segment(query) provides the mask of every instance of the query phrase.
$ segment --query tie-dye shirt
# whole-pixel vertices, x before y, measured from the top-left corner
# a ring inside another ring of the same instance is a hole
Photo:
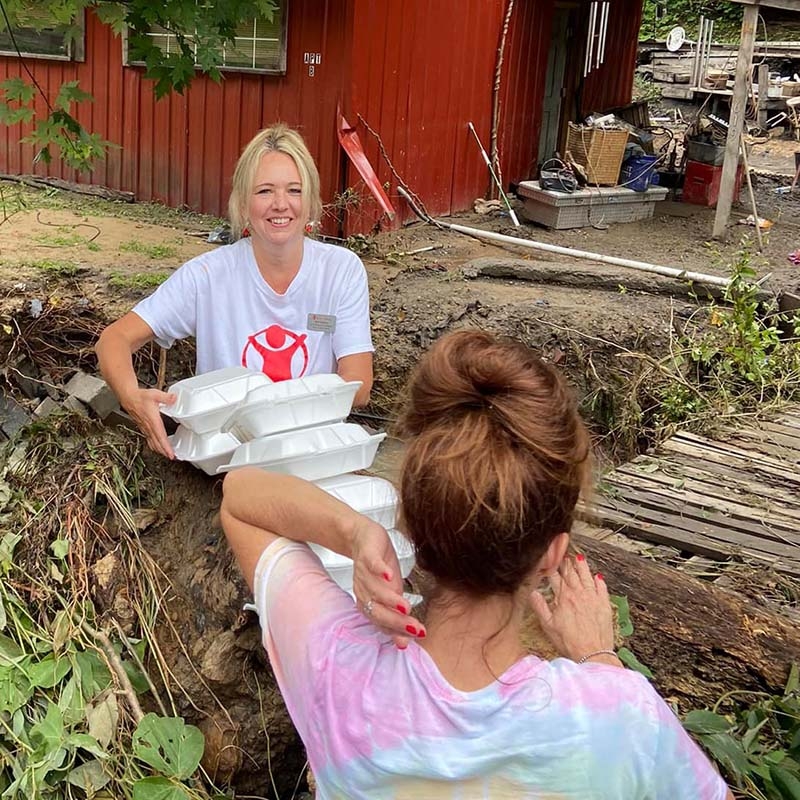
[[[578,664],[561,658],[548,662],[530,655],[513,665],[499,680],[475,692],[458,691],[445,680],[426,651],[413,642],[401,652],[356,609],[351,598],[330,579],[313,553],[304,545],[279,539],[264,551],[256,569],[255,596],[266,648],[288,710],[303,740],[316,781],[318,800],[365,798],[379,800],[507,798],[549,800],[725,800],[727,786],[644,677],[634,672],[600,664]]]

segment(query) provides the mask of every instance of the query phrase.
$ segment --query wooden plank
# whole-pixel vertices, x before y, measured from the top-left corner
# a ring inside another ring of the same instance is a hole
[[[605,507],[593,507],[590,511],[581,506],[578,512],[581,518],[607,525],[613,526],[630,536],[661,544],[665,544],[695,554],[717,559],[723,559],[739,556],[745,556],[769,563],[778,571],[795,576],[800,577],[800,562],[791,559],[781,558],[758,549],[753,549],[705,534],[674,527],[675,519],[663,514],[661,520],[654,519],[658,514],[650,514],[647,519],[637,518],[630,513],[630,509],[616,509]]]
[[[677,465],[670,461],[659,465],[659,470],[646,473],[633,469],[631,464],[624,464],[608,475],[632,477],[635,481],[649,482],[657,486],[669,487],[679,497],[684,492],[708,497],[714,501],[731,502],[740,507],[749,511],[751,516],[754,508],[795,520],[795,530],[800,530],[800,497],[791,506],[781,498],[775,503],[771,502],[774,498],[766,496],[760,491],[761,487],[743,483],[737,486],[725,475],[699,472],[681,464],[682,470],[675,469]],[[665,471],[665,466],[672,467],[679,476],[678,482],[672,473]],[[766,505],[758,504],[766,500]],[[604,476],[603,480],[607,480],[609,476]]]
[[[626,497],[596,498],[594,505],[625,512],[638,519],[645,519],[663,524],[670,524],[687,531],[767,553],[780,557],[790,559],[800,556],[796,534],[793,540],[787,537],[778,539],[775,532],[767,532],[754,525],[731,519],[712,512],[707,513],[690,505],[683,505],[664,497],[629,491]]]
[[[619,513],[609,509],[603,509],[602,518],[603,524],[613,526],[619,531],[624,532],[627,536],[674,547],[684,551],[718,560],[744,556],[768,564],[778,571],[796,577],[800,577],[800,562],[777,558],[759,551],[754,551],[701,535],[681,530],[677,530],[669,524],[665,525],[650,521],[633,519],[624,513]],[[597,514],[592,515],[585,509],[581,508],[578,513],[590,520],[597,520]]]
[[[617,488],[624,495],[631,497],[639,494],[635,489],[641,489],[645,492],[664,499],[670,507],[681,513],[684,509],[689,517],[698,518],[697,514],[703,514],[702,519],[718,522],[724,520],[726,526],[785,542],[790,542],[800,547],[800,524],[786,516],[770,515],[760,516],[753,507],[726,499],[699,494],[687,489],[676,490],[670,486],[640,478],[629,474],[612,473],[604,478],[606,483]],[[696,512],[689,509],[699,509]]]
[[[722,441],[714,440],[684,431],[681,431],[669,439],[665,444],[673,440],[682,441],[706,451],[720,451],[734,455],[785,470],[787,465],[781,455],[776,456],[772,454],[759,452],[744,448],[731,441]]]
[[[791,464],[800,462],[800,443],[797,436],[789,436],[772,431],[754,430],[739,430],[730,433],[725,442],[746,450],[755,450],[778,458]]]

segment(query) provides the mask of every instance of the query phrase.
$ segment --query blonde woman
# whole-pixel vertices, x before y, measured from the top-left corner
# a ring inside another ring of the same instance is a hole
[[[346,249],[307,238],[307,227],[319,220],[322,210],[318,170],[300,134],[281,123],[258,133],[242,152],[234,174],[228,212],[236,242],[194,258],[182,266],[150,296],[102,332],[96,347],[100,371],[147,438],[150,448],[169,458],[174,458],[159,412],[159,405],[175,400],[165,392],[140,387],[132,363],[132,354],[151,340],[169,348],[178,338],[196,337],[198,374],[239,364],[262,372],[275,381],[334,371],[346,379],[364,382],[355,400],[356,407],[367,404],[373,376],[367,276],[359,257]]]

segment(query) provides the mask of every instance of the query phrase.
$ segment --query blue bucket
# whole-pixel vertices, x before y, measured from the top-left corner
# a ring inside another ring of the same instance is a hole
[[[651,183],[657,183],[657,174],[653,171],[660,157],[643,155],[644,156],[635,156],[628,159],[623,163],[620,175],[620,185],[638,192],[643,192],[647,190]]]

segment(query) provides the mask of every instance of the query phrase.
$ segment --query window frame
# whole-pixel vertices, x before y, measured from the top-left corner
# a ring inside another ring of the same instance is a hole
[[[0,57],[20,57],[28,59],[35,59],[65,62],[85,62],[86,16],[86,9],[82,9],[79,13],[79,19],[76,19],[76,24],[80,30],[80,35],[74,40],[70,40],[67,44],[67,53],[63,54],[49,53],[33,53],[20,49],[19,53],[12,48],[6,49],[0,46]]]
[[[218,69],[222,72],[255,74],[262,75],[285,76],[287,71],[288,35],[288,21],[290,0],[279,0],[282,6],[282,13],[280,33],[280,61],[278,67],[271,69],[256,67],[248,67],[236,65],[219,65]],[[122,33],[122,62],[124,67],[146,67],[145,62],[131,60],[129,55],[128,40],[129,29],[126,24]],[[197,72],[201,69],[199,65],[195,63],[194,67]],[[256,37],[252,37],[248,41],[254,41]],[[253,17],[253,22],[257,18]]]

